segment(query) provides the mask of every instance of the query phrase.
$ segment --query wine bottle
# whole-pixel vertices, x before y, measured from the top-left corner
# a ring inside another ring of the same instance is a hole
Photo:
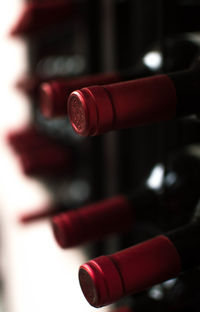
[[[33,127],[28,127],[22,129],[18,131],[14,131],[8,134],[7,136],[7,140],[8,142],[17,154],[21,154],[23,152],[30,152],[34,150],[51,146],[59,147],[60,145],[54,140],[41,133],[38,131]]]
[[[33,150],[29,150],[25,152],[23,152],[18,155],[21,168],[23,172],[27,175],[42,175],[49,176],[58,175],[60,176],[68,174],[72,172],[73,164],[73,157],[71,149],[64,147],[60,147],[53,145],[49,145],[47,146],[41,147],[38,149]]]
[[[24,127],[20,129],[16,130],[14,130],[10,131],[7,135],[7,140],[9,143],[14,145],[14,144],[19,142],[22,140],[20,139],[26,138],[35,137],[37,132],[36,131],[35,127],[31,126],[27,126],[29,127]]]
[[[46,79],[38,76],[39,75],[34,74],[30,74],[28,75],[27,75],[20,77],[17,81],[15,85],[18,90],[21,91],[27,95],[31,97],[33,97],[37,96],[39,87],[40,84],[45,81],[48,81],[47,77]]]
[[[196,32],[200,30],[200,24],[199,19],[198,17],[200,12],[200,8],[199,1],[177,1],[176,3],[164,2],[163,5],[163,10],[165,13],[166,18],[166,22],[164,24],[164,29],[163,29],[165,36],[171,36],[175,34],[187,33],[192,32]],[[170,16],[169,22],[168,20],[168,16]]]
[[[81,3],[74,3],[73,1],[65,0],[54,1],[48,0],[50,1],[38,2],[39,1],[34,2],[26,3],[24,8],[19,19],[12,29],[10,33],[12,36],[27,35],[33,34],[45,29],[48,29],[48,27],[59,23],[66,22],[66,19],[71,18],[79,13],[81,9]]]
[[[69,78],[66,80],[57,80],[49,82],[45,82],[41,85],[39,98],[40,108],[43,115],[48,118],[64,116],[68,115],[67,114],[67,101],[69,96],[73,91],[83,87],[88,86],[95,84],[100,84],[111,83],[116,82],[120,80],[120,75],[116,73],[109,73],[107,74],[99,74],[81,77],[75,78]]]
[[[134,191],[127,194],[123,194],[78,208],[72,211],[68,211],[56,216],[52,220],[52,225],[54,236],[60,247],[65,248],[71,247],[98,239],[110,234],[118,233],[129,230],[133,227],[135,221],[141,220],[149,222],[150,221],[156,224],[164,230],[186,223],[191,213],[189,207],[195,205],[199,197],[198,178],[200,166],[198,158],[188,154],[180,153],[172,155],[164,174],[164,166],[156,165],[153,169],[143,185]]]
[[[7,139],[18,155],[20,163],[22,169],[25,174],[41,174],[50,175],[57,174],[61,175],[65,173],[70,173],[72,169],[72,150],[65,146],[61,146],[60,144],[40,133],[33,127],[24,128],[17,132],[12,132],[8,134]]]
[[[116,196],[116,197],[85,206],[81,208],[64,213],[54,217],[52,220],[52,227],[54,236],[56,240],[60,247],[65,248],[73,247],[74,246],[103,237],[109,234],[114,233],[125,230],[130,227],[133,221],[133,212],[131,208],[131,204],[126,197],[122,196]],[[148,196],[145,194],[145,198]]]
[[[74,78],[69,76],[73,73],[67,75],[63,75],[63,67],[68,59],[64,60],[62,56],[63,66],[61,65],[62,70],[58,76],[58,73],[53,73],[54,64],[59,62],[59,57],[57,61],[52,58],[47,58],[48,70],[48,75],[45,75],[44,70],[45,58],[40,63],[40,70],[37,74],[33,73],[22,77],[17,81],[16,86],[18,90],[22,91],[28,95],[34,97],[39,98],[40,106],[41,111],[45,117],[50,118],[66,116],[67,104],[68,97],[72,91],[95,84],[108,84],[122,81],[135,79],[147,76],[151,76],[153,72],[148,68],[147,64],[143,64],[140,60],[134,67],[134,70],[127,72],[120,72],[102,73],[84,76],[79,76]],[[196,42],[183,38],[176,40],[166,40],[165,44],[165,48],[170,57],[165,63],[167,62],[166,67],[178,70],[188,68],[199,53],[199,46]],[[74,64],[78,64],[81,60],[77,58],[74,55]],[[184,53],[184,58],[180,58],[180,53]],[[52,66],[52,73],[50,74],[49,66],[51,66]],[[50,59],[51,59],[52,64],[50,65]]]
[[[45,117],[50,118],[54,117],[67,116],[67,102],[70,95],[73,91],[78,89],[96,84],[100,85],[105,84],[112,83],[124,80],[128,80],[137,77],[148,76],[152,74],[152,72],[142,65],[136,72],[136,70],[129,73],[128,72],[124,73],[115,72],[105,73],[100,73],[91,75],[72,78],[55,80],[56,81],[45,82],[41,85],[39,98],[40,106],[41,111]]]
[[[200,254],[199,250],[200,242],[200,222],[194,222],[163,235],[160,235],[144,242],[108,256],[101,256],[90,261],[81,266],[79,272],[79,279],[82,290],[86,298],[91,305],[98,307],[112,303],[129,294],[134,294],[142,291],[154,285],[178,276],[182,272],[197,266],[200,264]]]
[[[149,124],[156,122],[166,121],[178,117],[199,113],[199,106],[198,104],[200,97],[199,81],[200,77],[200,64],[198,59],[191,69],[169,74],[158,75],[146,78],[100,86],[93,86],[75,91],[70,95],[68,102],[68,113],[72,126],[77,133],[84,136],[96,135],[114,130]]]

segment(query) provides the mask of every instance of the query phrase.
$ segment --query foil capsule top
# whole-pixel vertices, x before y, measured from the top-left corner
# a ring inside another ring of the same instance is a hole
[[[98,134],[103,133],[112,129],[114,122],[114,114],[112,104],[108,94],[104,88],[100,86],[93,86],[95,87],[84,88],[80,90],[71,93],[68,102],[68,115],[73,128],[79,135],[86,136],[93,136]]]
[[[11,36],[17,36],[32,35],[44,30],[48,29],[52,25],[61,23],[72,17],[75,13],[80,12],[80,5],[77,5],[71,1],[67,0],[60,0],[56,1],[48,0],[49,1],[33,2],[27,3],[25,4],[20,16],[16,23],[11,30],[10,33]]]
[[[166,75],[155,76],[106,85],[88,87],[72,92],[68,100],[68,116],[73,128],[79,135],[88,136],[92,136],[104,133],[113,130],[117,130],[130,127],[149,124],[155,122],[165,121],[174,118],[176,114],[176,109],[177,99],[175,86],[170,78]]]
[[[142,291],[149,287],[169,279],[177,276],[181,271],[181,262],[180,257],[173,243],[164,235],[161,235],[108,256],[100,256],[82,265],[79,271],[79,281],[84,295],[88,301],[92,306],[99,307],[112,303],[122,298],[127,295],[134,294]]]
[[[64,116],[68,115],[67,114],[67,101],[71,93],[76,90],[82,88],[97,84],[101,84],[112,83],[116,82],[120,80],[120,75],[114,72],[112,73],[103,73],[72,78],[64,79],[59,79],[43,83],[40,88],[40,98],[39,100],[40,104],[40,108],[44,116],[48,118]]]
[[[67,248],[79,245],[84,243],[93,241],[101,238],[107,235],[117,233],[121,231],[126,231],[131,227],[134,217],[134,212],[132,208],[130,203],[125,196],[121,195],[112,198],[89,204],[80,208],[62,213],[56,216],[52,219],[52,223],[53,233],[56,240],[59,246],[63,248]]]
[[[65,100],[65,93],[64,95],[64,99],[63,98],[59,91],[58,83],[56,82],[48,83],[46,82],[41,85],[40,90],[39,97],[41,98],[39,99],[40,105],[40,109],[43,115],[47,118],[51,118],[55,116],[57,117],[58,116],[62,115],[63,108],[62,106],[63,100]],[[67,115],[67,106],[65,109]]]

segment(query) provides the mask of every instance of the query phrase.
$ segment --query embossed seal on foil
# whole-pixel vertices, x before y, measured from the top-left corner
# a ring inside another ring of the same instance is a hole
[[[78,97],[74,95],[70,99],[70,108],[69,115],[72,122],[72,124],[76,131],[81,133],[82,132],[83,132],[86,126],[86,120],[85,111],[83,107],[81,102]]]

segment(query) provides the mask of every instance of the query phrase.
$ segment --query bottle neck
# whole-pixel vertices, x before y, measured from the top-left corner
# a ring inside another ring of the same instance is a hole
[[[200,248],[199,250],[200,242],[200,223],[198,222],[194,222],[192,223],[172,231],[167,234],[166,235],[174,245],[176,248],[180,256],[182,267],[182,271],[184,271],[196,266],[200,264]]]
[[[151,220],[157,217],[158,210],[159,206],[159,198],[158,193],[154,190],[149,188],[145,186],[138,188],[132,193],[127,196],[128,200],[130,201],[131,205],[134,210],[134,217],[138,220]]]
[[[200,82],[200,75],[199,64],[197,63],[192,69],[168,74],[169,77],[173,82],[175,86],[177,99],[176,111],[176,115],[178,116],[182,116],[199,112],[199,108],[200,90],[199,86]]]
[[[198,157],[191,156],[186,153],[183,155],[174,155],[172,159],[168,161],[168,165],[165,167],[161,165],[156,165],[153,169],[143,185],[144,186],[138,188],[131,193],[127,195],[127,197],[133,208],[134,214],[134,218],[137,220],[150,221],[158,224],[163,230],[167,231],[181,225],[186,224],[191,217],[192,212],[190,207],[195,207],[199,197],[199,161]],[[159,177],[154,175],[158,173]],[[156,171],[159,169],[159,173]],[[156,186],[155,183],[155,178],[156,180]]]

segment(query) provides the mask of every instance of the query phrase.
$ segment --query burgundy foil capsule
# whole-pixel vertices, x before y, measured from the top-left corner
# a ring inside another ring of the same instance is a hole
[[[54,24],[64,22],[76,12],[77,13],[79,6],[74,4],[70,1],[64,0],[58,0],[60,1],[55,1],[33,2],[27,3],[24,8],[19,19],[15,25],[12,29],[10,33],[12,36],[21,35],[27,35],[35,33],[49,27]]]
[[[20,131],[16,132],[9,133],[8,138],[7,136],[8,141],[12,147],[17,153],[28,152],[39,148],[43,148],[50,145],[55,144],[52,140],[43,135],[39,133],[33,128],[28,128]]]
[[[40,109],[42,113],[46,118],[59,117],[63,115],[67,115],[67,96],[68,91],[66,88],[66,84],[56,81],[52,81],[54,82],[46,82],[41,85],[39,95],[39,101]]]
[[[19,130],[10,131],[7,135],[7,140],[11,145],[17,143],[21,141],[21,139],[33,137],[35,137],[37,132],[36,131],[34,127],[26,127],[28,128],[23,128]]]
[[[112,303],[127,295],[137,293],[155,284],[160,283],[176,276],[181,272],[181,263],[179,254],[170,239],[163,235],[161,235],[147,241],[121,251],[109,256],[101,256],[90,261],[80,267],[79,276],[80,285],[85,296],[88,301],[92,306],[99,307]]]
[[[71,247],[94,240],[100,238],[104,237],[106,235],[111,234],[125,230],[130,227],[133,221],[133,213],[130,202],[123,196],[118,196],[113,198],[93,204],[88,205],[84,207],[64,213],[54,217],[52,221],[53,230],[54,236],[58,244],[63,248]]]
[[[42,149],[46,148],[44,147],[49,147],[49,144],[53,144],[50,141],[46,140],[45,139],[41,137],[33,138],[29,137],[31,138],[24,138],[19,141],[14,142],[11,144],[13,148],[16,153],[30,152],[30,153],[35,150]]]
[[[172,119],[176,114],[176,106],[177,100],[175,87],[171,79],[166,74],[152,77],[117,83],[109,85],[87,87],[74,92],[70,96],[68,102],[68,112],[69,118],[74,129],[79,134],[85,136],[96,135],[113,130],[148,124]]]
[[[73,78],[61,81],[57,81],[59,80],[44,83],[41,85],[40,94],[40,108],[43,115],[48,118],[64,116],[68,115],[67,114],[67,103],[69,95],[75,90],[96,84],[103,84],[116,82],[120,80],[120,76],[115,73],[108,73],[106,74],[101,74],[86,76],[85,77]]]
[[[61,175],[72,172],[72,154],[70,150],[56,147],[52,145],[52,146],[41,148],[39,150],[35,150],[24,152],[19,155],[20,164],[24,173],[28,175]]]
[[[40,77],[29,75],[31,76],[25,76],[20,78],[16,83],[16,85],[15,85],[18,90],[21,91],[30,96],[36,96],[37,94],[40,83],[44,81],[44,79],[38,78]]]

